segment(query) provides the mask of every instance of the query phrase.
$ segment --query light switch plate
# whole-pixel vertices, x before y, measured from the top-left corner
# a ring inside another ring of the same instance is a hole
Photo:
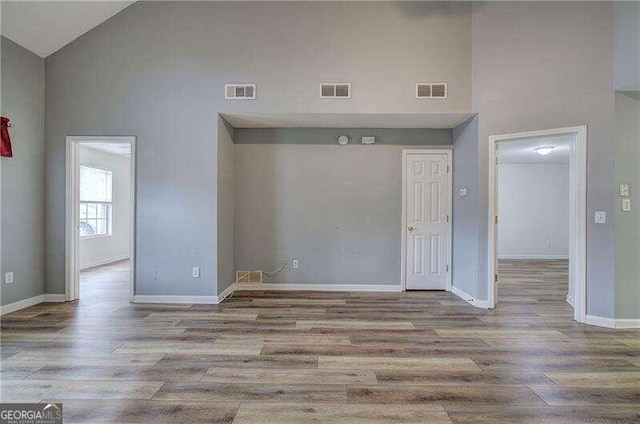
[[[596,211],[595,214],[594,222],[597,224],[605,224],[606,222],[606,211]]]
[[[619,186],[619,196],[622,197],[628,197],[629,195],[629,185],[626,183],[620,183]]]
[[[631,212],[631,199],[629,198],[623,198],[622,201],[622,211],[625,212]]]
[[[5,284],[10,284],[14,283],[14,272],[5,272]]]
[[[195,278],[200,278],[200,268],[198,267],[193,267],[192,270],[192,277]]]

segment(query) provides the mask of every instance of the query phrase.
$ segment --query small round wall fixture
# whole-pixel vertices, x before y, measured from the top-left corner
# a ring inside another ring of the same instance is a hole
[[[342,146],[344,146],[348,144],[349,142],[349,137],[346,135],[340,135],[337,140],[338,144]]]

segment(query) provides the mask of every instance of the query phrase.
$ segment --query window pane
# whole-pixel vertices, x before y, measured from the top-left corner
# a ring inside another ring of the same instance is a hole
[[[104,220],[96,220],[96,233],[99,234],[104,234],[106,233],[105,222]]]
[[[112,203],[81,202],[80,207],[79,228],[81,237],[101,235],[112,235]]]
[[[111,202],[112,198],[112,172],[108,170],[84,166],[80,166],[80,201],[92,201]]]
[[[87,218],[91,219],[95,219],[97,216],[97,205],[94,203],[88,203],[87,206]]]

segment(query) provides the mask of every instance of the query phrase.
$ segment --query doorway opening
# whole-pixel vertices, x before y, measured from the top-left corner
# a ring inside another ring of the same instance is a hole
[[[489,303],[492,308],[500,301],[517,301],[566,300],[574,309],[574,319],[584,323],[586,303],[586,126],[494,136],[490,137],[489,198],[490,233],[489,242]]]
[[[88,303],[109,300],[132,300],[134,291],[135,215],[135,137],[67,137],[67,187],[66,208],[67,224],[65,300],[70,301],[81,299]]]

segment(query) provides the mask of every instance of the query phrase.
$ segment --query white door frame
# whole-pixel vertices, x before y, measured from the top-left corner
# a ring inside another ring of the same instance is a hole
[[[79,233],[76,223],[78,218],[79,202],[79,159],[78,148],[79,144],[100,143],[129,143],[131,147],[130,170],[130,200],[130,232],[129,255],[130,277],[129,300],[133,301],[135,282],[135,229],[136,167],[136,136],[66,136],[66,203],[65,248],[65,301],[72,301],[79,298]]]
[[[446,193],[447,197],[447,206],[448,214],[450,218],[447,224],[447,265],[448,269],[446,285],[446,291],[451,291],[452,285],[452,223],[453,219],[452,208],[453,181],[452,180],[453,171],[452,166],[452,147],[447,146],[443,147],[431,147],[423,149],[402,149],[402,207],[401,248],[401,290],[406,292],[406,229],[407,225],[406,218],[406,208],[407,200],[406,196],[407,176],[407,159],[410,154],[447,154],[447,178],[449,189]]]
[[[497,254],[496,225],[497,205],[497,151],[496,146],[498,142],[515,141],[527,138],[567,135],[574,135],[570,152],[569,211],[570,221],[569,238],[569,283],[574,292],[574,320],[584,323],[586,319],[586,229],[587,223],[586,186],[587,164],[587,125],[498,135],[489,136],[489,201],[488,226],[489,230],[488,243],[488,277],[489,287],[488,294],[489,308],[495,308],[497,293],[497,285],[495,279]]]

